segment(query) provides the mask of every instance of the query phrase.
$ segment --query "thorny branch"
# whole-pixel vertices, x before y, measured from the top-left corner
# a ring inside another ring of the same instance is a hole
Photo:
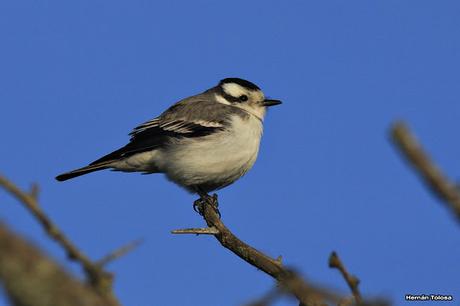
[[[456,185],[449,180],[434,163],[430,158],[421,145],[413,135],[407,125],[403,122],[395,122],[391,128],[391,138],[399,151],[409,162],[430,190],[445,203],[460,223],[460,192]]]
[[[357,305],[361,305],[362,303],[362,299],[358,286],[360,281],[359,280],[356,276],[350,274],[345,267],[341,261],[337,253],[336,252],[332,252],[329,258],[329,267],[338,269],[342,275],[349,287],[352,292],[352,293]]]

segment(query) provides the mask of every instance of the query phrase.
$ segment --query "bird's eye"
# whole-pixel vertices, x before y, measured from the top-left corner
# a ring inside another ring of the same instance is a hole
[[[243,102],[248,100],[248,96],[246,95],[242,95],[239,97],[240,101],[244,101]]]

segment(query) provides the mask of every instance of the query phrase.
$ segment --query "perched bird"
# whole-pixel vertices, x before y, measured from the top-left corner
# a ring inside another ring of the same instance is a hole
[[[57,181],[63,181],[95,171],[106,169],[125,172],[164,173],[168,179],[191,192],[199,194],[201,198],[208,196],[207,193],[230,185],[246,173],[253,165],[257,157],[263,129],[263,120],[268,107],[282,103],[278,100],[266,99],[259,87],[248,81],[238,78],[227,78],[220,81],[218,85],[200,94],[183,99],[172,106],[159,116],[138,126],[130,133],[131,139],[127,145],[97,160],[87,166],[56,176]]]

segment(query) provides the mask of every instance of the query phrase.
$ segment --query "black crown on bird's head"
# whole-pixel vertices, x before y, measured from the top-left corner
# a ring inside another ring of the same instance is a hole
[[[223,86],[221,85],[232,83],[237,84],[245,88],[252,90],[260,90],[260,88],[258,86],[251,82],[240,78],[225,78],[219,82],[219,86]]]

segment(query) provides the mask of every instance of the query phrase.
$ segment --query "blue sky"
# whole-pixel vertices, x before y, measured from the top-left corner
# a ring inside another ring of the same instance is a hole
[[[389,143],[387,131],[394,119],[406,119],[433,157],[452,179],[459,179],[460,51],[460,5],[458,1],[202,1],[1,1],[0,6],[0,128],[2,132],[0,171],[25,188],[33,181],[41,184],[41,202],[45,210],[88,255],[95,259],[135,238],[145,238],[143,246],[109,266],[116,275],[116,293],[124,305],[240,305],[260,296],[271,288],[274,281],[221,247],[212,237],[172,236],[171,229],[204,225],[200,217],[192,211],[193,197],[160,176],[101,172],[63,183],[55,182],[54,175],[83,165],[126,143],[131,128],[157,115],[175,101],[207,89],[225,77],[242,77],[257,83],[269,96],[283,100],[284,105],[271,109],[265,122],[265,132],[257,164],[242,180],[219,192],[223,221],[244,240],[275,258],[281,254],[286,264],[295,267],[309,279],[349,293],[339,274],[326,266],[329,253],[335,249],[350,270],[360,277],[364,295],[385,297],[402,306],[404,294],[451,294],[458,300],[460,293],[458,286],[460,246],[459,224],[406,166]],[[61,250],[46,238],[39,226],[13,199],[0,191],[1,220],[36,243],[77,274],[78,266],[67,263]],[[283,299],[275,305],[297,305],[292,300]]]

